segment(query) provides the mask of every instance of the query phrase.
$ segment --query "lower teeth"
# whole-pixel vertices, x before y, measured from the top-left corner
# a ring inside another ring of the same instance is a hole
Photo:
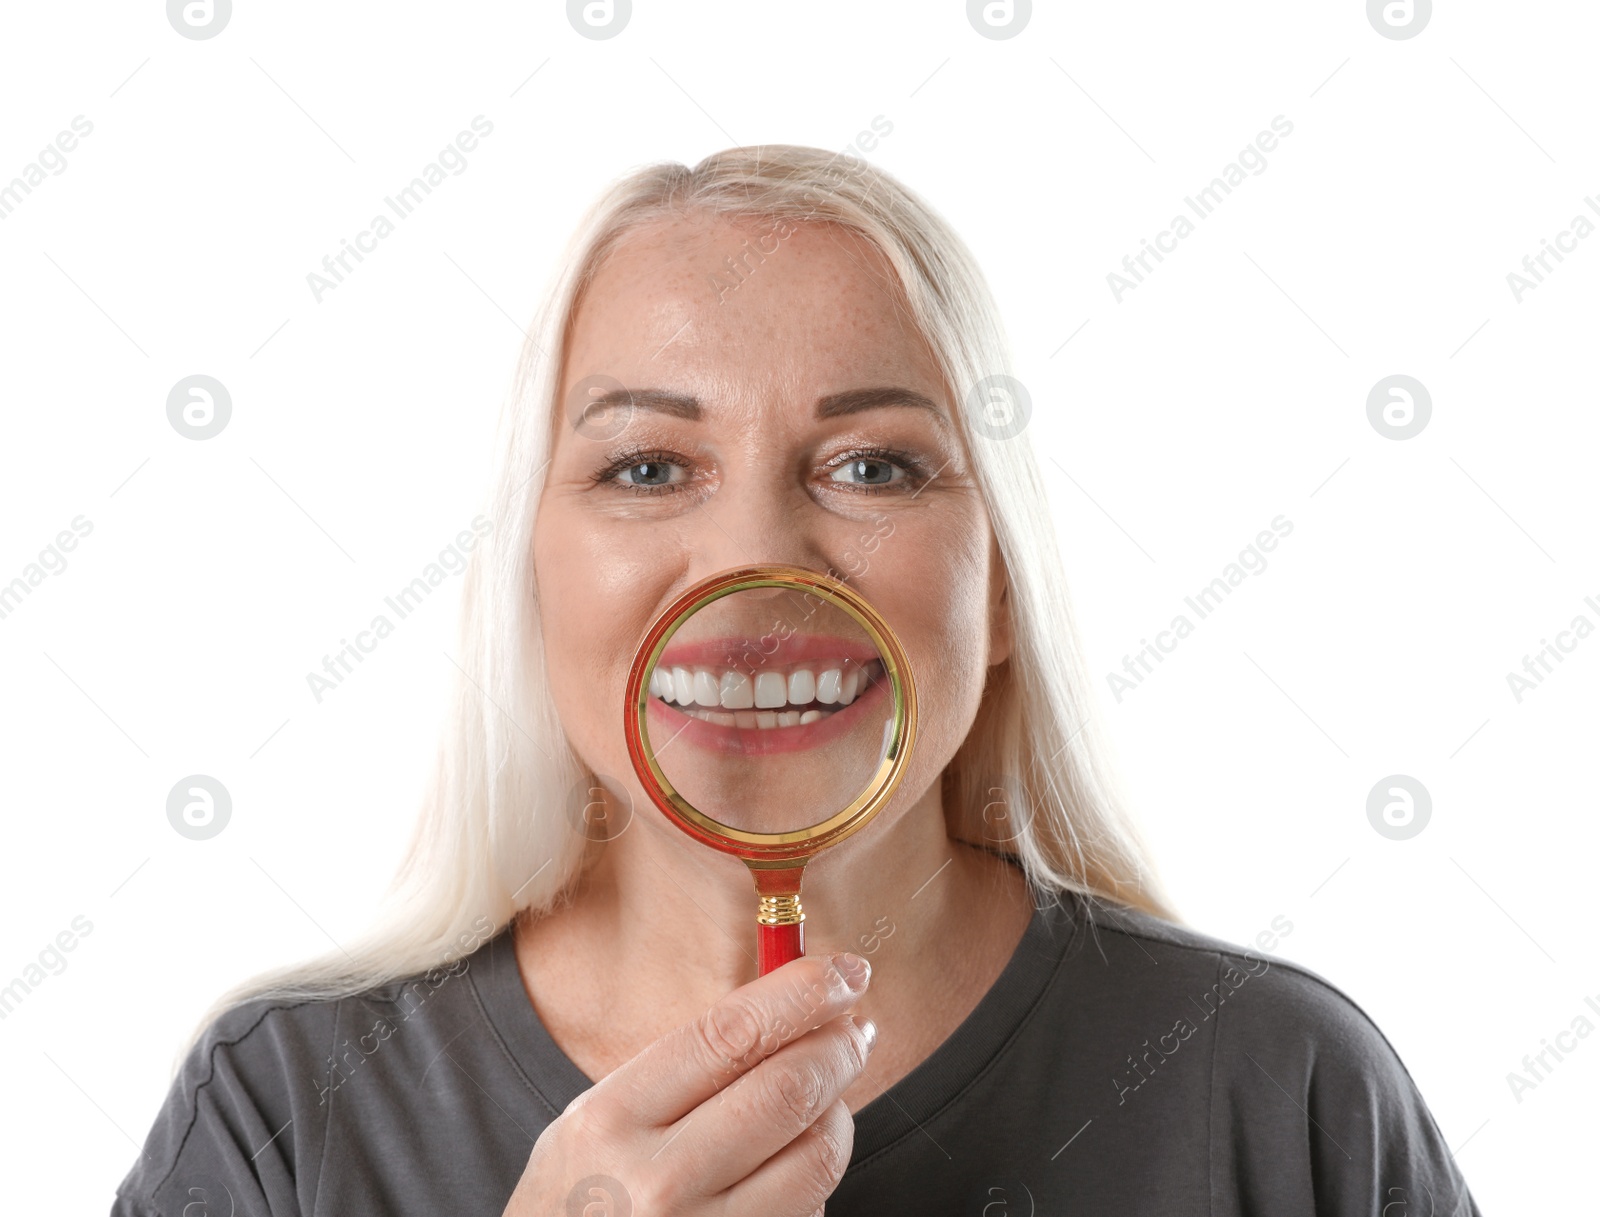
[[[774,711],[717,711],[695,706],[685,707],[672,702],[665,702],[681,713],[716,725],[749,729],[772,729],[806,725],[823,720],[838,711],[834,709],[821,709]]]

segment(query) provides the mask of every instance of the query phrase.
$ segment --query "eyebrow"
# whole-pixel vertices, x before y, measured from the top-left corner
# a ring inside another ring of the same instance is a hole
[[[822,397],[816,402],[815,417],[823,420],[883,407],[907,407],[927,410],[943,423],[944,415],[935,402],[922,394],[903,387],[886,386],[850,390]],[[700,421],[704,418],[701,402],[693,395],[652,388],[635,389],[619,388],[594,397],[590,408],[620,406],[661,413],[689,421]]]

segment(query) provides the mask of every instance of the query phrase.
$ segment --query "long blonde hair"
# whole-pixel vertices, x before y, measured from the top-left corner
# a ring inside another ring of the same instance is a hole
[[[462,593],[457,678],[428,788],[406,854],[371,929],[344,949],[255,977],[220,997],[195,1035],[220,1011],[252,997],[339,997],[444,965],[516,915],[539,916],[571,897],[589,842],[570,820],[566,800],[593,780],[569,749],[548,694],[531,561],[531,537],[550,454],[565,338],[587,283],[622,237],[644,224],[690,212],[761,221],[816,222],[842,226],[876,244],[896,272],[909,309],[955,390],[1013,370],[998,311],[976,262],[946,221],[896,179],[861,160],[803,146],[765,145],[728,149],[693,167],[661,162],[627,173],[603,192],[574,233],[526,342],[502,413],[497,444],[498,467],[484,512],[495,526],[469,556]],[[1015,855],[1035,892],[1080,891],[1176,920],[1111,771],[1077,638],[1052,521],[1028,433],[1001,439],[973,426],[968,402],[957,400],[955,412],[1005,568],[1014,640],[1011,658],[992,669],[975,722],[944,775],[943,793],[950,836],[995,847],[997,820],[1004,822],[1002,852]]]

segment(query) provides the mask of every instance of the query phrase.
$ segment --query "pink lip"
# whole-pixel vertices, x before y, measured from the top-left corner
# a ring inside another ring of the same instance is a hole
[[[658,752],[674,739],[709,751],[754,756],[793,752],[818,747],[857,728],[871,708],[879,722],[885,719],[884,701],[889,695],[886,679],[879,679],[870,684],[849,706],[813,723],[795,727],[762,729],[720,725],[687,715],[658,697],[648,697],[647,713],[651,746]],[[838,657],[838,651],[829,651],[829,656]]]
[[[700,666],[742,670],[748,673],[764,667],[783,667],[815,659],[852,659],[863,665],[881,657],[871,642],[820,635],[793,634],[786,638],[768,634],[669,643],[658,661],[658,667],[693,667]]]

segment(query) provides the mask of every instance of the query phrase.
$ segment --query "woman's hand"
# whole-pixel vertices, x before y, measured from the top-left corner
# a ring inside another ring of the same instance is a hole
[[[589,1203],[601,1203],[605,1212],[631,1211],[633,1217],[685,1217],[708,1212],[724,1217],[804,1217],[820,1212],[850,1162],[855,1124],[840,1094],[859,1076],[876,1037],[871,1022],[848,1014],[867,988],[871,967],[856,956],[802,957],[730,993],[699,1017],[656,1041],[574,1100],[540,1137],[502,1217],[538,1217],[587,1212]]]

